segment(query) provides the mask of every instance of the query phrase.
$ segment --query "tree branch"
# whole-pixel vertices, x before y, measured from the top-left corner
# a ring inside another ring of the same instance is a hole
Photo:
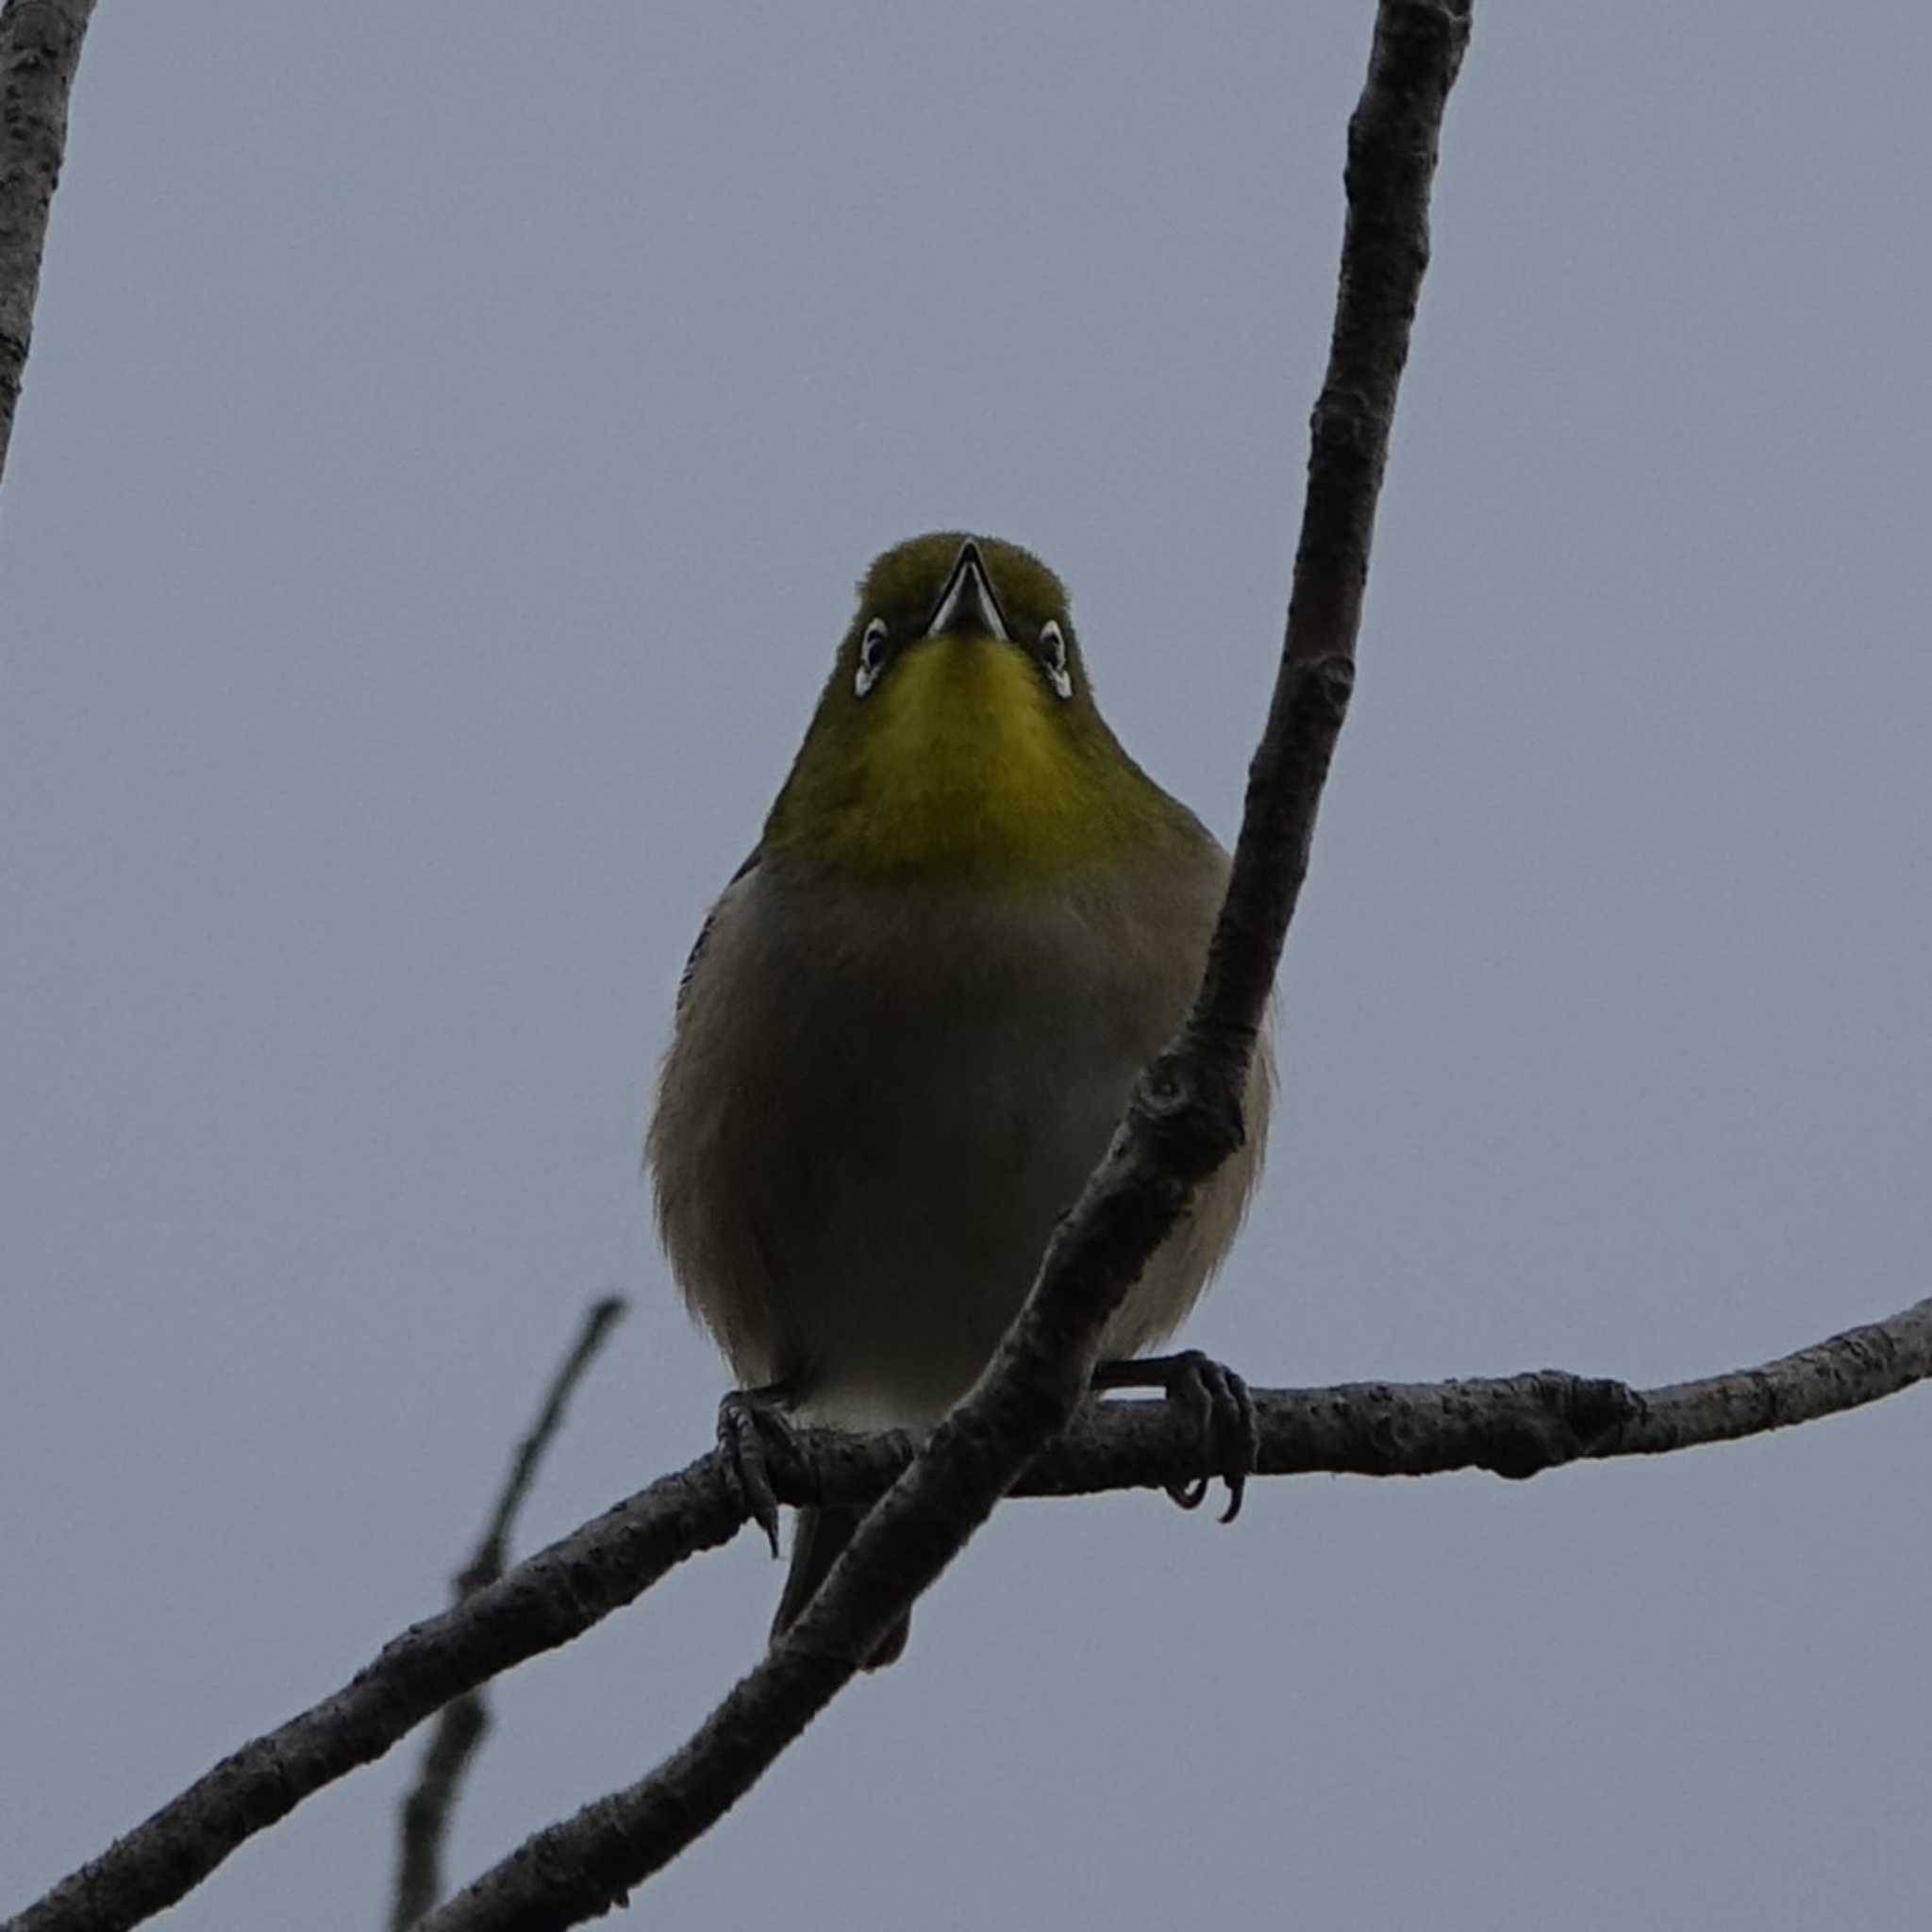
[[[1469,0],[1380,0],[1367,83],[1350,126],[1341,279],[1328,372],[1314,413],[1308,491],[1284,648],[1265,731],[1254,760],[1229,887],[1199,995],[1176,1042],[1141,1074],[1112,1146],[1051,1241],[1027,1301],[979,1383],[939,1425],[865,1521],[807,1611],[658,1772],[532,1840],[423,1924],[514,1926],[566,1925],[606,1909],[714,1823],[848,1680],[886,1630],[955,1556],[1039,1450],[1071,1421],[1084,1398],[1100,1333],[1150,1256],[1185,1212],[1196,1188],[1240,1143],[1246,1072],[1274,971],[1302,881],[1323,782],[1346,708],[1375,497],[1426,249],[1426,203],[1442,110],[1467,40]],[[285,1758],[265,1792],[250,1780],[249,1797],[277,1817],[293,1804]],[[146,1875],[157,1895],[194,1882],[179,1864]],[[258,1827],[222,1791],[223,1835]],[[348,1748],[358,1758],[378,1749],[372,1728]],[[59,1889],[107,1887],[99,1870]],[[432,1709],[464,1687],[440,1686]]]
[[[648,1776],[533,1838],[424,1924],[442,1928],[566,1926],[607,1910],[717,1821],[852,1676],[887,1631],[954,1557],[1041,1447],[1068,1424],[1085,1398],[1102,1332],[1151,1256],[1184,1216],[1199,1185],[1241,1143],[1241,1094],[1274,972],[1305,875],[1319,799],[1347,704],[1376,494],[1427,249],[1427,200],[1442,111],[1467,41],[1470,0],[1380,0],[1366,86],[1351,124],[1346,181],[1349,210],[1329,367],[1313,422],[1309,481],[1284,647],[1263,738],[1252,762],[1241,836],[1201,990],[1176,1041],[1141,1074],[1110,1149],[1051,1241],[1027,1300],[977,1384],[940,1424],[863,1523],[813,1601],[683,1746]]]
[[[867,1498],[892,1485],[805,1617],[659,1772],[535,1839],[429,1922],[439,1926],[562,1925],[607,1907],[714,1822],[849,1677],[878,1635],[943,1568],[1001,1495],[1169,1484],[1192,1474],[1193,1443],[1162,1404],[1114,1403],[1089,1409],[1043,1451],[1080,1403],[1097,1333],[1198,1182],[1236,1142],[1246,1058],[1303,875],[1319,792],[1345,706],[1389,422],[1426,252],[1425,204],[1441,110],[1468,29],[1460,0],[1382,0],[1369,82],[1350,130],[1348,228],[1330,369],[1314,413],[1310,477],[1282,667],[1251,779],[1235,873],[1200,998],[1177,1043],[1144,1075],[1115,1144],[1050,1248],[1026,1307],[983,1382],[917,1454],[901,1439],[805,1438],[796,1462],[774,1457],[772,1480],[786,1502]],[[578,1635],[690,1555],[729,1540],[745,1514],[728,1469],[714,1452],[396,1640],[341,1693],[235,1755],[14,1922],[10,1932],[128,1926],[179,1898],[238,1845],[331,1779],[374,1757],[449,1699],[508,1666]],[[1325,1468],[1389,1475],[1478,1466],[1516,1478],[1572,1459],[1658,1452],[1759,1432],[1859,1405],[1932,1375],[1932,1300],[1762,1369],[1646,1392],[1549,1372],[1496,1380],[1257,1393],[1264,1474]]]
[[[69,97],[94,0],[8,0],[0,14],[0,475],[4,471],[29,346],[49,213],[64,153]]]
[[[442,1891],[442,1852],[462,1777],[490,1727],[490,1714],[480,1687],[472,1687],[442,1707],[425,1746],[417,1781],[400,1808],[398,1866],[390,1919],[391,1932],[404,1932],[433,1907]],[[502,1576],[510,1532],[543,1457],[561,1424],[571,1394],[627,1306],[622,1298],[608,1295],[593,1303],[583,1321],[577,1340],[552,1379],[535,1424],[519,1445],[483,1539],[455,1583],[455,1601],[458,1606]]]
[[[121,1932],[177,1901],[240,1845],[330,1782],[381,1755],[450,1699],[532,1657],[570,1641],[646,1591],[682,1559],[726,1542],[748,1519],[723,1456],[713,1450],[532,1557],[457,1607],[409,1628],[334,1696],[238,1751],[6,1926],[3,1932]],[[1877,1324],[1862,1326],[1759,1367],[1636,1392],[1621,1383],[1543,1371],[1506,1378],[1256,1391],[1261,1473],[1420,1475],[1481,1468],[1518,1478],[1574,1460],[1653,1455],[1740,1439],[1869,1405],[1932,1376],[1932,1297]],[[1194,1435],[1165,1403],[1118,1400],[1091,1405],[1013,1487],[1015,1496],[1065,1496],[1134,1489],[1161,1490],[1198,1473]],[[912,1449],[907,1438],[800,1431],[796,1454],[775,1452],[768,1474],[785,1504],[869,1502],[904,1472]]]

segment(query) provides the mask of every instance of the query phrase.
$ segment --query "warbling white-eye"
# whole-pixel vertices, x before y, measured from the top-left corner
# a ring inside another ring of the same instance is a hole
[[[928,1427],[974,1383],[1027,1291],[1053,1227],[1106,1149],[1138,1073],[1171,1039],[1199,981],[1229,861],[1208,830],[1130,758],[1098,712],[1060,580],[1030,553],[1004,541],[941,532],[900,544],[872,565],[815,713],[755,850],[710,912],[687,968],[647,1141],[659,1225],[684,1297],[722,1347],[741,1383],[800,1420],[859,1429]],[[1247,1097],[1245,1143],[1201,1191],[1191,1218],[1152,1259],[1106,1333],[1102,1361],[1135,1356],[1177,1327],[1231,1241],[1260,1162],[1271,1079],[1263,1052]],[[774,1634],[799,1614],[856,1526],[859,1511],[803,1510]],[[870,1658],[886,1663],[904,1646],[903,1624]]]

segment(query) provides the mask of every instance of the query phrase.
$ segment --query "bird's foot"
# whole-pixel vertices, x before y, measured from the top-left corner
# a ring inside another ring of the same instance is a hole
[[[728,1472],[750,1515],[766,1535],[774,1558],[779,1555],[778,1503],[769,1475],[768,1452],[785,1456],[796,1454],[791,1425],[783,1413],[793,1391],[782,1381],[755,1389],[731,1390],[720,1402],[717,1424],[717,1443],[725,1459]]]
[[[1200,1506],[1217,1477],[1226,1484],[1228,1502],[1219,1521],[1229,1524],[1240,1514],[1247,1479],[1256,1468],[1259,1445],[1259,1431],[1252,1396],[1242,1376],[1194,1349],[1164,1357],[1139,1357],[1103,1365],[1094,1372],[1092,1385],[1097,1391],[1125,1388],[1159,1388],[1168,1401],[1181,1405],[1193,1423],[1204,1473],[1189,1482],[1168,1486],[1169,1497],[1185,1509]]]

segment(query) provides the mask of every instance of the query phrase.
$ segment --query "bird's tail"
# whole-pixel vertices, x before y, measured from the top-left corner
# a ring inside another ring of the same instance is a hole
[[[789,1573],[771,1631],[775,1641],[803,1612],[865,1515],[864,1509],[841,1507],[802,1508],[797,1513]],[[909,1615],[887,1632],[863,1666],[875,1671],[896,1660],[904,1650],[909,1632]]]

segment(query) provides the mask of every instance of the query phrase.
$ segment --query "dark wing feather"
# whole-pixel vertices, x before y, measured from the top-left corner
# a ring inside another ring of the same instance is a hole
[[[675,1010],[682,1012],[693,976],[714,924],[719,906],[726,893],[760,863],[761,847],[754,850],[733,874],[724,891],[707,914],[682,971],[675,997]]]

